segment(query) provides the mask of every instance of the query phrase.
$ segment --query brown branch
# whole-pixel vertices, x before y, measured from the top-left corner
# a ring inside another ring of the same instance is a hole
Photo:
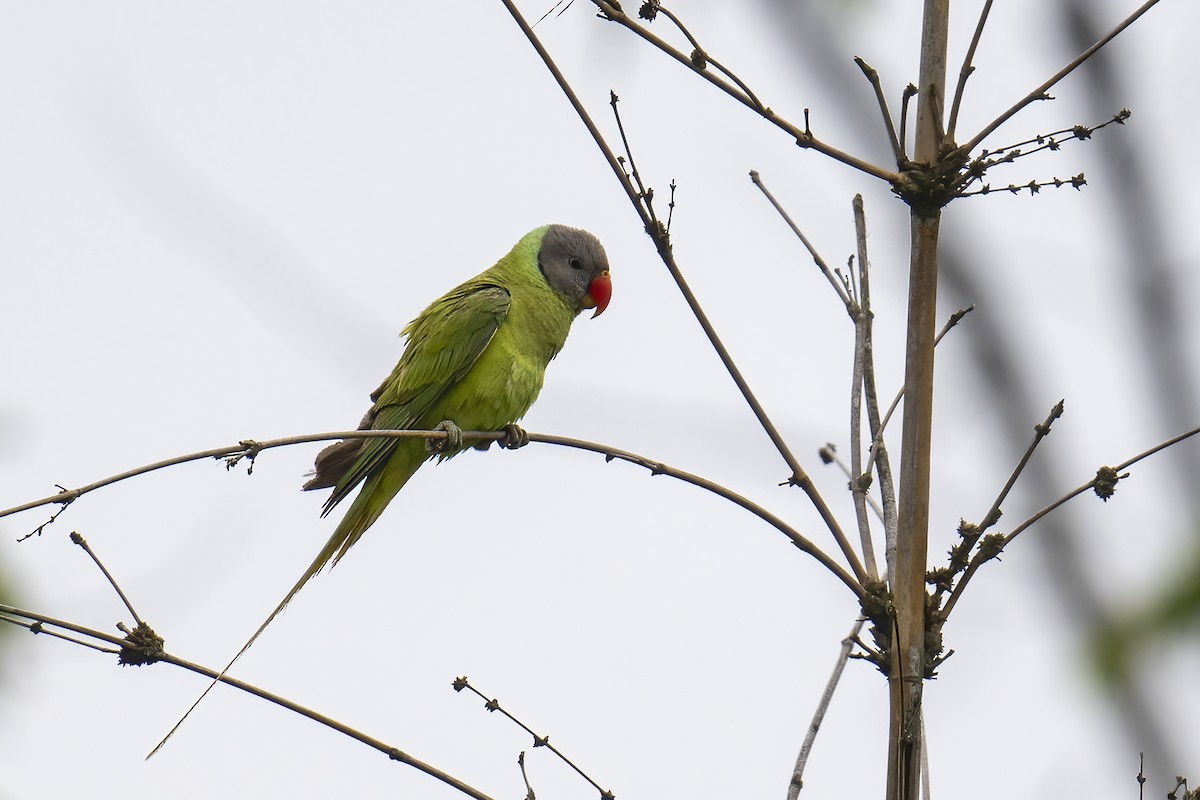
[[[457,677],[452,684],[456,693],[466,689],[485,701],[485,708],[490,712],[498,712],[529,734],[533,738],[533,747],[544,747],[554,754],[599,792],[602,800],[612,800],[616,796],[610,791],[604,789],[593,779],[556,747],[550,743],[548,735],[540,736],[523,722],[501,706],[498,700],[489,698],[470,683],[468,677]]]
[[[814,262],[831,285],[848,312],[852,313],[853,300],[849,295],[844,284],[837,277],[812,244],[786,211],[762,181],[760,174],[757,170],[751,170],[749,174],[752,182],[768,200],[779,215],[797,237],[812,257]]]
[[[1105,36],[1078,56],[1053,76],[1023,98],[986,126],[961,148],[966,152],[974,150],[983,140],[1024,108],[1034,102],[1048,97],[1047,91],[1086,61],[1139,18],[1157,4],[1160,0],[1148,0]]]
[[[512,0],[501,0],[525,36],[548,68],[566,97],[588,129],[637,212],[661,259],[722,362],[766,433],[792,472],[788,482],[799,487],[806,493],[842,551],[860,586],[866,579],[866,573],[835,517],[767,414],[733,360],[685,279],[674,257],[668,232],[646,208],[639,193],[632,184],[614,153],[596,127],[582,104]],[[592,0],[602,4],[602,10],[611,10],[625,16],[603,0]]]
[[[942,621],[947,618],[961,596],[965,586],[981,565],[993,559],[1020,534],[1049,514],[1089,489],[1099,492],[1107,485],[1103,500],[1111,495],[1115,482],[1128,476],[1123,471],[1140,461],[1200,433],[1199,427],[1167,440],[1113,467],[1102,467],[1094,478],[1051,503],[1027,518],[1006,535],[998,536],[995,546],[984,550],[977,550],[970,563],[939,614]]]
[[[447,773],[408,754],[393,746],[365,734],[338,721],[253,685],[185,660],[160,649],[154,653],[154,661],[160,661],[194,672],[270,702],[332,729],[383,753],[391,759],[408,765],[477,800],[493,800],[489,796]],[[128,652],[130,637],[122,638],[44,615],[0,603],[0,614],[12,617],[34,620],[37,627],[52,626],[113,645],[122,653]],[[85,644],[68,638],[73,643]]]
[[[977,25],[970,43],[961,68],[950,112],[946,135],[948,141],[953,143],[962,99],[967,81],[975,68],[972,63],[976,50],[981,38],[992,4],[992,0],[985,0]]]
[[[885,125],[891,148],[898,163],[905,162],[906,156],[902,144],[897,134],[881,84],[877,70],[866,63],[863,58],[855,56],[854,61],[868,80],[875,93]]]
[[[688,68],[792,137],[800,147],[813,149],[848,166],[893,184],[902,177],[897,173],[877,166],[844,152],[825,143],[813,136],[807,125],[802,129],[775,114],[771,109],[758,102],[757,98],[693,62],[691,55],[683,52],[669,44],[635,21],[610,0],[590,0],[598,8],[602,18],[620,24],[662,52]],[[511,0],[502,0],[506,6],[510,6]]]
[[[866,502],[870,480],[870,473],[863,474],[862,465],[862,406],[865,394],[866,372],[869,367],[873,372],[872,311],[870,306],[869,281],[869,263],[866,244],[866,222],[861,195],[855,195],[852,205],[855,224],[860,292],[854,307],[855,337],[852,372],[850,432],[851,450],[851,492],[859,529],[862,552],[868,574],[873,582],[879,579]]]

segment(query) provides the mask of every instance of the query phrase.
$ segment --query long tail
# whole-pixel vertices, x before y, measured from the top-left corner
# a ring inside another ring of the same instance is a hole
[[[412,447],[412,455],[405,458],[408,448],[397,451],[382,471],[368,478],[337,527],[316,558],[282,600],[171,729],[147,756],[147,760],[157,753],[200,703],[283,610],[306,583],[327,564],[335,565],[377,519],[393,498],[418,469],[428,454]]]

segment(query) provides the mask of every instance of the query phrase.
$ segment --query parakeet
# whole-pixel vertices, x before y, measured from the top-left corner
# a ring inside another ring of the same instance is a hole
[[[396,367],[371,397],[373,402],[359,429],[434,429],[447,420],[460,430],[500,430],[512,425],[526,413],[540,392],[546,367],[564,345],[571,323],[582,310],[593,309],[596,317],[609,306],[611,283],[606,253],[596,237],[584,230],[553,224],[531,230],[492,267],[433,302],[402,331],[408,342]],[[361,484],[362,488],[314,561],[225,669],[237,660],[312,576],[330,562],[337,563],[379,517],[390,501],[425,461],[433,457],[448,458],[472,445],[458,441],[438,454],[420,438],[355,438],[331,445],[318,454],[313,474],[303,489],[334,488],[322,511],[325,516]]]

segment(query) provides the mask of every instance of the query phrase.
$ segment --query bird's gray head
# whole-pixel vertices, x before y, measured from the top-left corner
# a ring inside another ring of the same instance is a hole
[[[594,316],[598,316],[607,307],[611,294],[611,283],[607,258],[603,247],[595,236],[584,230],[555,224],[549,226],[542,240],[538,256],[538,267],[549,285],[578,311],[588,308],[596,308]]]

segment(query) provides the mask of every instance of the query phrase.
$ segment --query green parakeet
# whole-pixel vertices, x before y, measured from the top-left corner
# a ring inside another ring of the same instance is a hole
[[[540,392],[546,367],[564,345],[571,323],[583,309],[595,309],[593,317],[605,311],[611,295],[609,268],[604,248],[592,233],[560,225],[545,225],[528,233],[492,267],[433,302],[402,331],[408,343],[396,367],[371,397],[373,402],[359,429],[432,429],[449,420],[460,430],[499,430],[512,425],[526,413]],[[336,563],[357,542],[420,466],[431,457],[448,458],[472,445],[459,443],[437,454],[420,438],[355,438],[331,445],[318,454],[313,475],[303,489],[333,488],[323,510],[324,516],[362,484],[357,496],[314,561],[225,669],[229,669],[312,576],[329,563]]]
[[[588,231],[550,224],[527,233],[510,252],[489,269],[437,299],[402,331],[408,343],[397,365],[371,396],[373,402],[359,429],[433,429],[446,420],[465,430],[499,430],[522,418],[539,394],[547,365],[563,347],[573,320],[582,310],[595,308],[594,317],[606,310],[611,294],[609,267],[603,245]],[[316,459],[313,477],[302,488],[310,490],[333,487],[322,513],[326,515],[362,483],[361,490],[319,554],[280,605],[280,610],[326,563],[336,563],[372,525],[402,487],[429,457],[451,458],[470,444],[434,455],[423,439],[374,438],[345,440],[325,448]]]

